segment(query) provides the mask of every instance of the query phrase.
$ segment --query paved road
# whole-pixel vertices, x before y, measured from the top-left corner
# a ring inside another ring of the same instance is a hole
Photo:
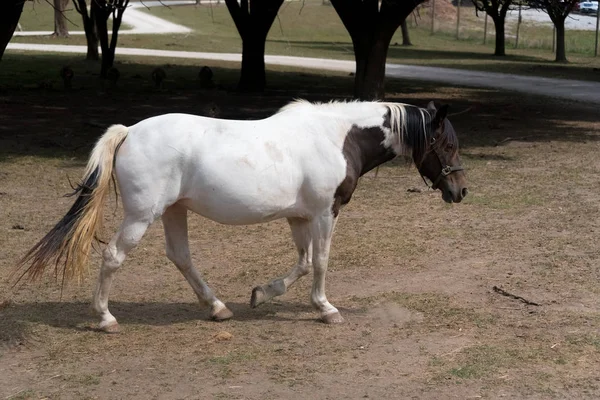
[[[387,64],[386,76],[393,78],[400,78],[447,83],[465,86],[503,89],[573,100],[600,104],[600,83],[584,81],[546,78],[464,70],[445,68]],[[267,64],[298,67],[321,70],[348,72],[353,72],[355,68],[354,61],[268,55],[264,57]],[[116,55],[130,55],[148,57],[178,58],[240,62],[241,54],[175,51],[133,48],[117,48]],[[85,46],[9,43],[6,51],[25,51],[85,54],[87,50]]]

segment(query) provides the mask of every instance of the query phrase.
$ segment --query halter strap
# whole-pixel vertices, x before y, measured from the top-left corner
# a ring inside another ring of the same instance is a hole
[[[465,170],[462,166],[451,166],[445,165],[447,166],[443,167],[440,173],[436,179],[433,183],[432,188],[437,186],[442,177],[445,177],[449,175],[453,172]]]
[[[444,165],[440,156],[438,152],[437,148],[433,147],[436,141],[435,138],[432,138],[430,144],[430,148],[429,152],[433,150],[437,157],[443,167],[440,173],[437,177],[432,183],[432,185],[429,185],[422,173],[418,170],[425,184],[430,188],[435,190],[442,177],[446,177],[452,173],[458,171],[464,170],[463,166],[454,166]]]

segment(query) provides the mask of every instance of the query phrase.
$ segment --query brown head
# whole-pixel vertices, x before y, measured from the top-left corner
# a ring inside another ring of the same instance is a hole
[[[421,175],[431,180],[433,189],[440,189],[444,201],[448,203],[459,203],[468,193],[466,178],[463,168],[460,163],[458,139],[451,123],[446,117],[447,115],[448,105],[443,105],[438,111],[432,101],[428,105],[427,110],[431,116],[431,134],[428,138],[425,151],[423,151],[418,160],[415,158],[416,165]]]

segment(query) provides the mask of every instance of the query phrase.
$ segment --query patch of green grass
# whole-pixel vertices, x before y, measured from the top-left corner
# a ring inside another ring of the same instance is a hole
[[[556,348],[548,346],[548,338],[543,336],[530,338],[527,342],[511,339],[506,339],[499,341],[489,341],[485,344],[476,345],[465,348],[456,353],[450,353],[446,355],[437,355],[430,358],[429,365],[432,370],[438,371],[434,374],[437,380],[447,379],[449,375],[464,380],[493,380],[509,371],[511,375],[519,374],[519,370],[529,370],[529,365],[547,365],[554,364],[559,371],[581,359],[581,354],[598,353],[600,341],[597,335],[593,334],[578,336],[569,335],[565,337],[566,346],[560,346]],[[544,371],[536,371],[536,378],[530,381],[538,383],[531,389],[537,391],[546,389],[541,383],[551,380],[553,376]],[[591,353],[589,346],[593,347]]]
[[[533,194],[523,193],[509,195],[501,193],[489,194],[480,192],[476,193],[472,193],[467,197],[465,198],[464,203],[483,207],[496,210],[504,210],[521,209],[535,206],[539,206],[543,204],[543,200]]]
[[[100,385],[102,373],[98,375],[94,374],[82,374],[80,375],[74,375],[64,376],[64,380],[72,382],[78,386],[91,386]]]
[[[215,366],[218,371],[216,375],[222,379],[227,379],[233,377],[235,374],[234,367],[238,364],[256,359],[257,355],[253,353],[249,352],[231,352],[222,356],[213,356],[207,360],[208,363]]]
[[[574,348],[578,348],[581,349],[588,346],[591,347],[597,351],[600,351],[600,335],[596,334],[588,334],[578,335],[573,334],[566,336],[565,340],[568,344]]]
[[[54,10],[51,2],[47,2],[43,0],[39,0],[37,1],[25,1],[22,14],[19,21],[24,31],[54,31]],[[81,17],[74,8],[73,4],[69,3],[64,13],[67,20],[68,29],[73,30],[83,30],[82,18]]]
[[[559,365],[566,365],[567,363],[567,362],[563,357],[559,357],[553,361],[555,362],[555,363]]]
[[[54,31],[54,9],[51,1],[41,0],[33,0],[31,1],[25,1],[22,14],[19,20],[23,31]],[[81,15],[75,9],[72,2],[69,2],[64,12],[67,24],[68,31],[84,31]],[[112,19],[108,19],[108,30],[112,29]],[[122,23],[122,29],[129,29],[128,25]]]
[[[445,365],[446,363],[443,358],[437,356],[433,356],[429,361],[429,366],[435,367],[439,367]]]
[[[40,396],[37,396],[35,391],[31,389],[29,389],[18,393],[14,395],[11,395],[5,399],[10,400],[25,400],[37,398]]]
[[[233,363],[243,362],[244,361],[248,361],[256,359],[256,354],[251,353],[247,352],[232,352],[226,354],[222,356],[213,356],[206,361],[211,364],[218,365],[229,365]]]
[[[450,374],[463,379],[477,378],[481,376],[483,372],[478,366],[472,365],[467,365],[460,367],[451,369]]]
[[[458,353],[455,367],[449,369],[448,373],[453,376],[463,379],[477,379],[489,376],[497,372],[502,368],[509,368],[513,365],[522,365],[534,356],[516,347],[509,346],[485,345],[479,345],[466,348]]]
[[[508,19],[505,24],[505,48],[507,53],[519,52],[523,50],[543,50],[552,55],[552,42],[553,28],[550,22],[544,23],[524,19],[520,26],[518,48],[516,44],[517,26],[515,19]],[[459,40],[486,47],[493,51],[495,43],[495,28],[492,20],[488,18],[486,45],[483,45],[485,20],[485,13],[480,13],[476,16],[473,7],[462,7]],[[568,53],[577,53],[592,55],[595,43],[595,32],[590,30],[581,30],[567,29],[565,37],[565,43]],[[456,16],[451,14],[449,19],[436,18],[436,31],[435,35],[446,36],[450,39],[456,40]],[[431,29],[431,16],[428,8],[424,8],[420,14],[421,20],[418,26],[412,26],[412,30],[420,28],[430,35]],[[573,19],[580,15],[572,14]]]

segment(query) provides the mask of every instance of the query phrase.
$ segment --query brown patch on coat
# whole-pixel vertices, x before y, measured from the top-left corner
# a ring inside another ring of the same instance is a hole
[[[337,217],[341,206],[347,204],[350,200],[360,177],[369,171],[386,162],[394,158],[396,155],[391,148],[386,148],[382,143],[386,137],[381,126],[363,128],[353,125],[345,139],[342,151],[347,163],[346,170],[346,177],[338,187],[334,195],[334,202],[332,206],[332,213]],[[383,126],[389,127],[389,112],[385,119]]]

